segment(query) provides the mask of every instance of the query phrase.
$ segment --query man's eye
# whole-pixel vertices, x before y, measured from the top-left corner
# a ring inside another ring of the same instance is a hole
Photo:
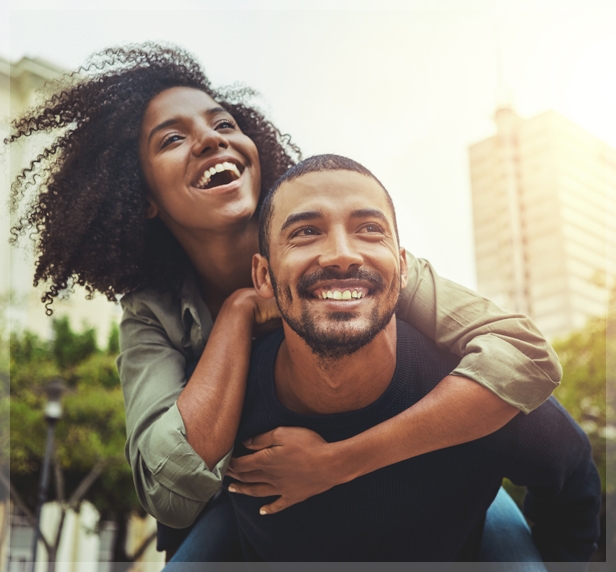
[[[308,227],[309,228],[301,228],[297,230],[292,233],[290,238],[301,237],[308,237],[315,236],[319,235],[319,233],[316,229]]]
[[[377,233],[384,234],[384,230],[383,229],[380,225],[372,223],[370,223],[365,225],[360,228],[360,232],[365,233]]]
[[[161,143],[161,148],[164,148],[169,145],[177,141],[182,140],[181,136],[177,134],[171,134],[164,138]]]

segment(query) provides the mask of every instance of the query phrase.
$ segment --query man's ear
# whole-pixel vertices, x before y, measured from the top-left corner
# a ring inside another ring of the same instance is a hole
[[[407,283],[408,275],[408,269],[405,249],[402,247],[400,247],[400,269],[401,289],[404,289]]]
[[[269,264],[266,258],[260,254],[254,254],[252,261],[252,278],[255,289],[260,296],[264,298],[269,299],[274,297],[274,291],[271,282],[269,271]]]
[[[150,197],[147,197],[148,206],[146,212],[146,218],[150,219],[155,218],[158,214],[159,210],[158,207]]]

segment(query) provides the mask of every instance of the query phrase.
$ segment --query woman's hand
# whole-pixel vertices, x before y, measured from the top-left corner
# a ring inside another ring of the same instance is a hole
[[[261,514],[274,514],[310,497],[323,492],[344,481],[338,475],[336,444],[329,444],[316,433],[308,429],[295,427],[279,427],[269,432],[259,435],[244,443],[247,448],[256,451],[254,454],[232,459],[227,474],[239,482],[229,485],[229,491],[256,497],[282,495],[276,501],[259,509]]]
[[[257,337],[261,336],[281,327],[281,316],[274,298],[266,299],[260,296],[254,288],[243,288],[233,293],[228,300],[229,304],[236,307],[240,306],[253,316],[253,335]]]

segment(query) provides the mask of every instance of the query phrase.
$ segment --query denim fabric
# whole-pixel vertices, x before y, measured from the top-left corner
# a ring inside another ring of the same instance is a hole
[[[165,570],[179,570],[170,564],[180,562],[232,562],[243,561],[243,557],[234,513],[231,504],[228,493],[222,490],[207,506],[191,528],[186,538],[172,558]]]
[[[488,510],[480,550],[480,562],[493,562],[495,565],[489,569],[498,572],[547,572],[538,550],[533,541],[530,529],[523,515],[515,503],[502,487]]]

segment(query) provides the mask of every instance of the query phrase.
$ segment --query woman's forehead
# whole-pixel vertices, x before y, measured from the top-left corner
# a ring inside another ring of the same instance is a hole
[[[148,104],[144,118],[144,124],[164,120],[169,117],[197,114],[202,114],[207,111],[220,106],[213,98],[203,91],[195,88],[187,87],[173,87],[165,90],[156,95]]]

